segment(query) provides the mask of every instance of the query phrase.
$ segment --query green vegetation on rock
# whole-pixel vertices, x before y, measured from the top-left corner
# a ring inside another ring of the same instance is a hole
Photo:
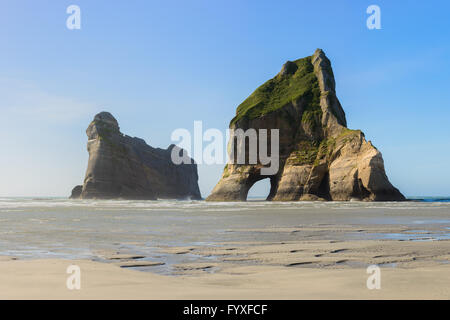
[[[317,157],[314,162],[314,165],[317,166],[322,160],[326,160],[328,162],[331,156],[336,145],[336,140],[332,137],[328,137],[330,138],[324,139],[322,140],[320,144],[318,152]]]
[[[289,164],[298,166],[303,165],[312,165],[317,166],[324,160],[328,162],[331,156],[336,144],[336,140],[330,136],[329,138],[318,141],[305,140],[300,142],[297,146],[298,150],[293,152],[289,158],[288,161]]]
[[[316,123],[316,119],[321,116],[320,103],[320,90],[317,78],[314,72],[314,68],[311,62],[311,57],[307,57],[292,62],[288,62],[284,71],[279,74],[256,89],[247,99],[238,106],[236,115],[231,121],[230,126],[243,118],[254,119],[277,110],[301,98],[306,100],[307,108],[301,121],[309,122],[313,128]]]
[[[311,130],[315,131],[321,124],[322,111],[319,105],[309,103],[303,113],[302,118],[302,123],[308,125]]]
[[[228,164],[226,164],[224,169],[223,178],[226,178],[230,176],[230,174],[228,168]]]
[[[343,128],[341,132],[337,138],[339,140],[343,140],[341,141],[347,142],[356,137],[358,137],[361,135],[365,135],[360,131],[362,130],[354,130],[346,128]]]
[[[320,142],[316,141],[304,140],[299,143],[297,147],[298,149],[292,153],[288,160],[289,164],[294,165],[298,165],[298,166],[302,165],[313,164],[317,157],[319,150]]]

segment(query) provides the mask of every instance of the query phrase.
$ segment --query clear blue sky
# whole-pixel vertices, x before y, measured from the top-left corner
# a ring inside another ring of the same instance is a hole
[[[225,130],[238,105],[257,87],[277,73],[285,61],[311,55],[316,48],[322,48],[332,61],[337,83],[338,96],[346,112],[349,127],[362,130],[383,154],[388,175],[392,183],[407,195],[450,195],[450,174],[448,170],[450,159],[450,26],[448,1],[399,1],[331,0],[327,1],[207,0],[178,1],[34,0],[3,0],[0,4],[0,196],[67,196],[74,185],[82,183],[87,163],[85,129],[97,111],[108,110],[116,116],[124,133],[143,138],[154,147],[167,147],[170,143],[170,133],[177,128],[192,128],[194,120],[202,120],[205,126]],[[207,196],[219,178],[223,166],[203,167],[199,167],[201,195]],[[81,30],[67,30],[66,25],[66,9],[71,3],[81,7]],[[366,8],[373,3],[381,7],[382,30],[368,30]]]

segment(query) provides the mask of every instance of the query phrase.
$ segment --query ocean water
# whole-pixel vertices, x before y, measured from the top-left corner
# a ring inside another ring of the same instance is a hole
[[[144,255],[147,260],[163,261],[167,264],[195,260],[194,256],[185,255],[182,259],[178,256],[161,253],[160,248],[175,246],[218,246],[231,242],[274,242],[298,240],[300,236],[290,232],[264,232],[280,228],[289,228],[301,226],[384,225],[394,225],[409,226],[411,230],[405,233],[366,233],[360,235],[341,233],[337,235],[324,232],[308,235],[316,239],[333,239],[337,236],[344,240],[373,239],[424,240],[441,240],[450,239],[450,201],[380,202],[278,202],[250,201],[242,203],[228,203],[197,201],[116,201],[18,198],[0,198],[0,255],[14,256],[20,259],[51,258],[76,258],[101,260],[100,251],[131,252]]]
[[[427,196],[429,197],[411,197],[408,199],[412,200],[416,200],[424,202],[450,202],[450,197],[433,197]]]

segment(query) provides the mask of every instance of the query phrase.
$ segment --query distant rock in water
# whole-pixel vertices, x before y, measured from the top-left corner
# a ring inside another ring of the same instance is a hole
[[[238,164],[228,163],[220,180],[207,200],[212,201],[245,201],[250,188],[259,180],[270,178],[271,188],[267,199],[277,201],[318,200],[333,200],[344,201],[354,199],[372,201],[398,201],[405,200],[404,196],[390,183],[386,175],[381,153],[368,141],[360,130],[351,130],[347,128],[345,113],[335,93],[335,81],[330,61],[319,48],[312,56],[286,63],[278,75],[261,86],[246,99],[237,109],[236,115],[230,123],[230,129],[279,129],[279,147],[280,155],[278,172],[270,176],[261,175],[261,168],[265,167],[258,158],[257,164]],[[232,134],[230,141],[237,138]]]
[[[167,150],[150,147],[144,140],[128,136],[121,133],[117,120],[108,111],[97,114],[87,129],[89,161],[83,186],[78,186],[73,189],[71,198],[96,199],[201,199],[198,183],[197,166],[192,160],[192,164],[185,164],[177,165],[172,162],[171,154],[174,147],[183,150],[172,144]]]
[[[80,198],[83,188],[83,186],[82,185],[78,185],[74,187],[71,193],[70,199],[76,199]]]

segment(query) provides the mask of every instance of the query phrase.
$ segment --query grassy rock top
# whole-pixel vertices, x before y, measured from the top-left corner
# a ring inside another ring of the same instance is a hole
[[[314,68],[311,62],[311,56],[291,62],[289,60],[283,67],[279,74],[259,87],[243,102],[237,107],[236,116],[231,120],[230,127],[238,121],[244,118],[251,120],[275,111],[303,97],[308,102],[309,110],[320,110],[320,90],[318,81],[314,72]]]

